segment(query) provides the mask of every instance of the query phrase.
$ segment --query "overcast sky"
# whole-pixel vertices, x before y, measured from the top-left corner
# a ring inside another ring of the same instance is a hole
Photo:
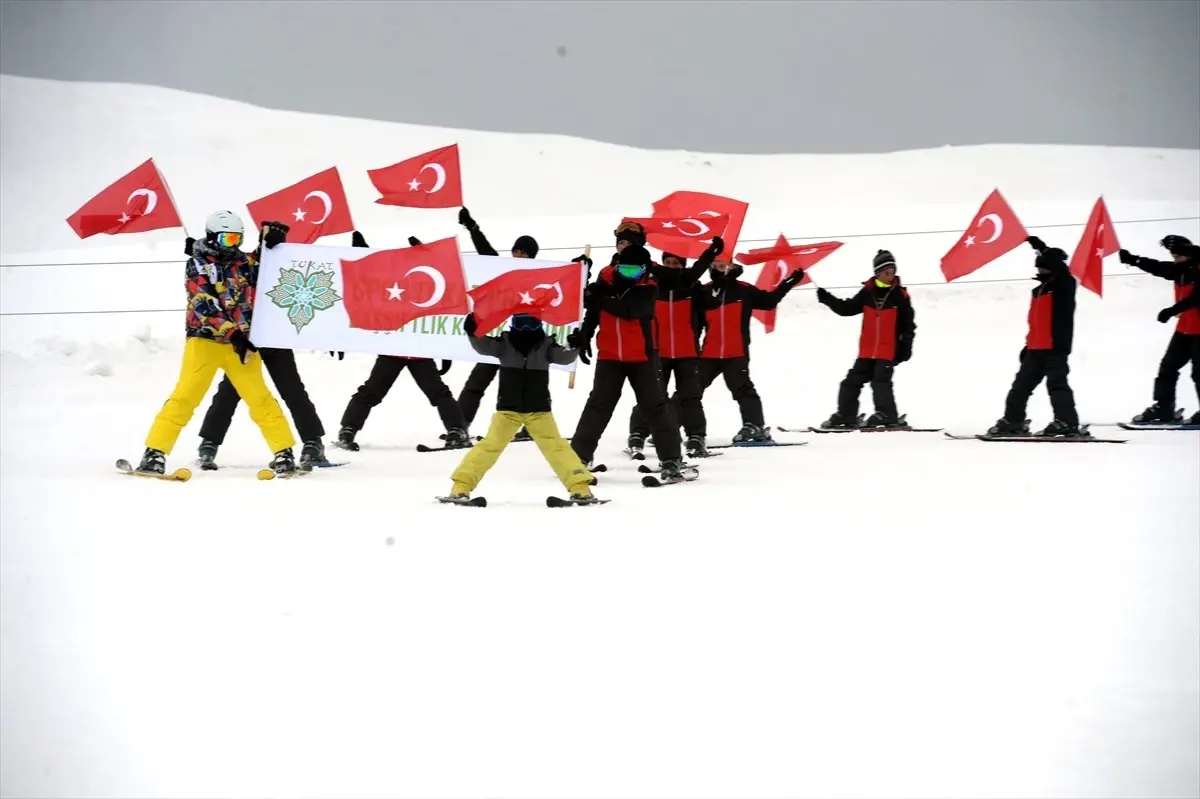
[[[350,0],[184,0],[4,0],[0,10],[0,72],[22,76],[153,84],[294,110],[481,130],[567,134],[641,147],[716,152],[877,152],[935,146],[1014,142],[1200,148],[1200,3],[1195,0],[978,0],[704,1],[505,2]]]

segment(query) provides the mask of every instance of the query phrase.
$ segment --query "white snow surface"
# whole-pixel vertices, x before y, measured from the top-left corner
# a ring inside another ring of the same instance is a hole
[[[996,185],[1033,233],[1072,251],[1097,194],[1106,195],[1123,247],[1157,257],[1167,232],[1200,239],[1200,151],[1002,146],[858,156],[735,156],[645,151],[560,137],[454,131],[289,113],[149,88],[0,78],[2,263],[88,265],[0,268],[0,796],[13,797],[399,796],[586,797],[1188,797],[1200,790],[1200,433],[1093,431],[1130,439],[1125,445],[1012,445],[946,440],[939,434],[804,436],[804,448],[735,450],[702,463],[699,482],[648,492],[620,453],[632,401],[622,401],[599,448],[601,508],[546,510],[544,496],[564,493],[532,444],[513,444],[480,487],[487,510],[437,506],[460,453],[416,454],[439,433],[436,414],[405,375],[360,433],[361,453],[328,452],[352,464],[291,482],[253,480],[270,454],[242,408],[219,455],[223,468],[181,485],[125,478],[111,468],[116,457],[137,458],[148,426],[175,382],[182,345],[183,312],[20,316],[39,311],[182,309],[181,230],[77,242],[63,220],[88,197],[150,155],[159,163],[193,232],[213,206],[236,206],[335,163],[341,168],[359,227],[373,244],[457,234],[454,213],[377,207],[364,171],[457,140],[462,146],[468,206],[499,249],[526,231],[571,256],[588,240],[603,254],[616,222],[676,188],[727,193],[752,203],[743,238],[841,239],[847,244],[812,272],[821,285],[850,288],[867,277],[875,249],[891,248],[912,291],[918,326],[914,359],[897,370],[897,400],[914,424],[974,433],[998,417],[1023,344],[1029,281],[1033,258],[1024,247],[953,286],[942,285],[937,262]],[[1169,283],[1126,270],[1112,257],[1104,300],[1080,290],[1071,380],[1084,421],[1113,422],[1143,409],[1171,328],[1153,317],[1172,301]],[[858,321],[833,316],[805,288],[785,299],[773,336],[754,323],[753,369],[770,424],[801,427],[827,418],[857,347]],[[373,358],[298,352],[298,364],[330,435]],[[705,397],[712,441],[736,432],[737,409],[719,381]],[[574,390],[555,384],[555,415],[569,436],[591,384],[586,366]],[[205,401],[168,463],[190,466]],[[1035,425],[1050,421],[1042,390],[1029,405]],[[1192,412],[1197,402],[1185,371],[1177,403]],[[446,379],[457,394],[470,366],[457,363]],[[482,433],[494,388],[475,423]]]

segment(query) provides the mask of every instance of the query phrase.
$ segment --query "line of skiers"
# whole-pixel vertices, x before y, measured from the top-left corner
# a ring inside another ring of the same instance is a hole
[[[682,477],[685,434],[687,457],[705,458],[707,429],[702,396],[720,375],[740,409],[742,424],[735,442],[769,442],[761,399],[750,376],[750,317],[754,310],[772,310],[804,276],[798,269],[769,292],[739,280],[742,268],[732,263],[719,236],[691,267],[683,257],[664,252],[660,264],[651,259],[641,225],[625,222],[616,229],[616,254],[592,281],[592,259],[579,255],[588,268],[584,319],[555,358],[596,359],[593,385],[570,444],[587,469],[628,380],[637,402],[629,419],[628,452],[640,452],[651,434],[665,480]],[[210,469],[241,398],[273,452],[272,468],[280,474],[296,470],[293,435],[260,371],[265,366],[291,414],[302,441],[301,463],[325,463],[322,425],[289,349],[256,348],[248,340],[261,249],[285,242],[289,227],[276,221],[263,224],[259,249],[243,252],[244,225],[232,211],[216,211],[207,218],[203,240],[186,239],[187,341],[179,381],[151,427],[139,470],[163,473],[167,456],[220,369],[225,375],[202,424],[199,461]],[[907,423],[897,410],[893,387],[894,367],[911,359],[916,327],[911,297],[900,281],[893,254],[881,249],[873,259],[873,274],[853,297],[843,300],[820,288],[816,299],[841,316],[863,315],[858,356],[838,389],[836,411],[824,425],[832,429],[863,426],[857,410],[862,387],[871,384],[875,412],[864,424],[873,427],[903,427]],[[1068,270],[1066,252],[1028,237],[1037,254],[1026,341],[1003,414],[989,433],[1027,433],[1026,404],[1036,387],[1045,379],[1055,418],[1039,435],[1078,435],[1079,421],[1068,379],[1077,282]],[[1121,262],[1175,283],[1175,304],[1157,314],[1160,323],[1179,318],[1153,386],[1154,403],[1132,421],[1145,424],[1182,422],[1182,412],[1173,407],[1179,370],[1188,362],[1200,398],[1200,247],[1174,234],[1161,241],[1174,260],[1157,261],[1120,250]],[[341,421],[337,444],[357,451],[356,435],[405,367],[442,418],[446,448],[470,448],[469,429],[485,392],[505,364],[476,363],[457,400],[443,381],[449,362],[439,369],[432,359],[379,356],[367,380],[350,399]],[[458,216],[480,254],[498,255],[465,207]],[[510,248],[514,258],[536,258],[538,243],[524,234]],[[523,420],[514,438],[538,438]],[[353,246],[368,247],[363,235],[355,231]],[[584,495],[574,477],[571,493]],[[1200,411],[1187,422],[1200,425]]]

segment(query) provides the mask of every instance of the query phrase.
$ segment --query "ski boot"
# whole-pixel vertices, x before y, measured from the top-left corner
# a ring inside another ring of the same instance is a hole
[[[894,417],[878,412],[877,412],[868,417],[863,426],[874,428],[896,428],[901,429],[907,427],[906,416],[902,415]]]
[[[446,449],[452,449],[467,448],[471,446],[471,441],[466,430],[459,428],[451,428],[446,431],[444,440]]]
[[[685,465],[681,459],[674,458],[662,461],[660,465],[660,478],[664,483],[671,482],[678,482],[683,480],[694,479],[699,476],[699,471],[695,466],[689,465]]]
[[[1200,426],[1200,410],[1185,421],[1186,425],[1191,425]]]
[[[1183,424],[1183,409],[1178,409],[1173,413],[1156,402],[1140,414],[1134,416],[1131,421],[1135,424],[1144,424],[1148,425],[1159,424]]]
[[[295,473],[297,469],[292,448],[288,448],[275,453],[269,467],[276,475],[290,475]]]
[[[624,452],[635,460],[639,460],[644,459],[645,437],[639,434],[630,434],[627,439],[627,446]]]
[[[750,423],[744,423],[741,429],[733,438],[733,444],[750,442],[759,443],[771,442],[772,438],[769,431],[766,429]]]
[[[1047,427],[1035,434],[1039,437],[1082,437],[1090,435],[1086,430],[1086,428],[1082,429],[1077,424],[1073,425],[1055,419]]]
[[[320,439],[303,442],[300,460],[302,464],[307,464],[311,467],[322,466],[328,464],[323,443]]]
[[[143,473],[157,474],[161,475],[165,474],[165,454],[158,450],[147,448],[144,453],[140,462],[135,471]]]
[[[217,470],[217,465],[215,459],[218,449],[218,445],[208,440],[202,440],[198,451],[197,462],[202,470]]]
[[[709,457],[710,453],[706,445],[705,437],[701,435],[689,435],[686,441],[686,454],[689,459],[697,459]]]
[[[360,445],[355,442],[356,430],[349,427],[343,427],[338,431],[337,442],[338,447],[351,451],[360,451]]]
[[[602,504],[601,501],[589,492],[588,494],[578,493],[574,493],[570,494],[569,499],[573,504],[582,505],[589,505]]]
[[[1002,417],[987,431],[987,435],[994,436],[1022,436],[1031,435],[1030,428],[1030,420],[1027,419],[1022,422],[1014,422]]]
[[[821,425],[822,429],[832,429],[836,430],[849,429],[855,429],[861,426],[862,419],[861,415],[854,419],[840,415],[839,413],[835,413]]]
[[[527,442],[533,440],[531,435],[528,431],[526,427],[523,426],[515,435],[513,439],[514,442]]]

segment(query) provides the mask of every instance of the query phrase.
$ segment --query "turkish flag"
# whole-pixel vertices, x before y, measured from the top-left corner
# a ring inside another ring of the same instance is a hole
[[[143,232],[174,227],[183,227],[168,186],[151,158],[97,194],[65,220],[81,240],[101,233],[112,235]]]
[[[311,244],[323,236],[350,232],[355,229],[340,174],[335,166],[246,205],[252,220],[258,230],[268,221],[281,221],[289,226],[288,243]]]
[[[798,269],[804,269],[806,274],[798,285],[812,283],[807,271],[822,259],[842,246],[842,242],[824,242],[808,245],[790,245],[784,235],[780,234],[774,246],[770,248],[751,249],[748,253],[736,256],[739,262],[749,265],[764,263],[755,284],[756,288],[766,291],[773,291],[783,279]],[[755,310],[751,314],[763,324],[767,333],[772,333],[775,327],[776,311]]]
[[[1069,268],[1071,273],[1080,281],[1083,286],[1102,297],[1103,269],[1103,258],[1117,252],[1120,246],[1103,198],[1101,196],[1095,203],[1084,232],[1071,258]]]
[[[545,323],[563,326],[580,320],[582,312],[583,273],[587,266],[579,263],[568,263],[558,267],[527,269],[517,269],[506,272],[469,291],[473,301],[473,310],[478,326],[477,334],[481,336],[497,328],[510,316],[521,313],[533,314]]]
[[[942,257],[941,267],[947,283],[972,273],[988,263],[1004,255],[1026,241],[1028,235],[1013,211],[998,190],[994,189],[984,202],[967,229],[953,247]]]
[[[376,188],[383,196],[376,200],[376,204],[423,208],[446,208],[462,206],[463,200],[458,145],[454,144],[419,155],[387,167],[367,171],[368,176]]]
[[[727,213],[713,217],[703,216],[696,218],[679,217],[675,218],[652,217],[648,218],[624,218],[622,222],[633,222],[641,225],[647,235],[647,242],[654,247],[685,258],[699,258],[711,244],[713,236],[723,236],[731,219]],[[673,245],[676,249],[663,246],[665,244]]]
[[[344,304],[351,328],[378,331],[396,331],[413,320],[427,316],[465,314],[469,312],[466,278],[456,239],[452,237],[413,247],[377,251],[359,260],[340,259]]]
[[[748,208],[748,203],[718,195],[689,191],[676,191],[652,203],[653,217],[669,219],[688,219],[706,221],[706,217],[727,216],[729,221],[722,236],[727,254],[734,251]],[[660,234],[655,236],[647,235],[648,243],[661,250],[689,257],[697,257],[707,247],[707,243],[697,251],[695,239],[684,236],[671,236]],[[695,255],[686,255],[684,251],[692,251]]]

